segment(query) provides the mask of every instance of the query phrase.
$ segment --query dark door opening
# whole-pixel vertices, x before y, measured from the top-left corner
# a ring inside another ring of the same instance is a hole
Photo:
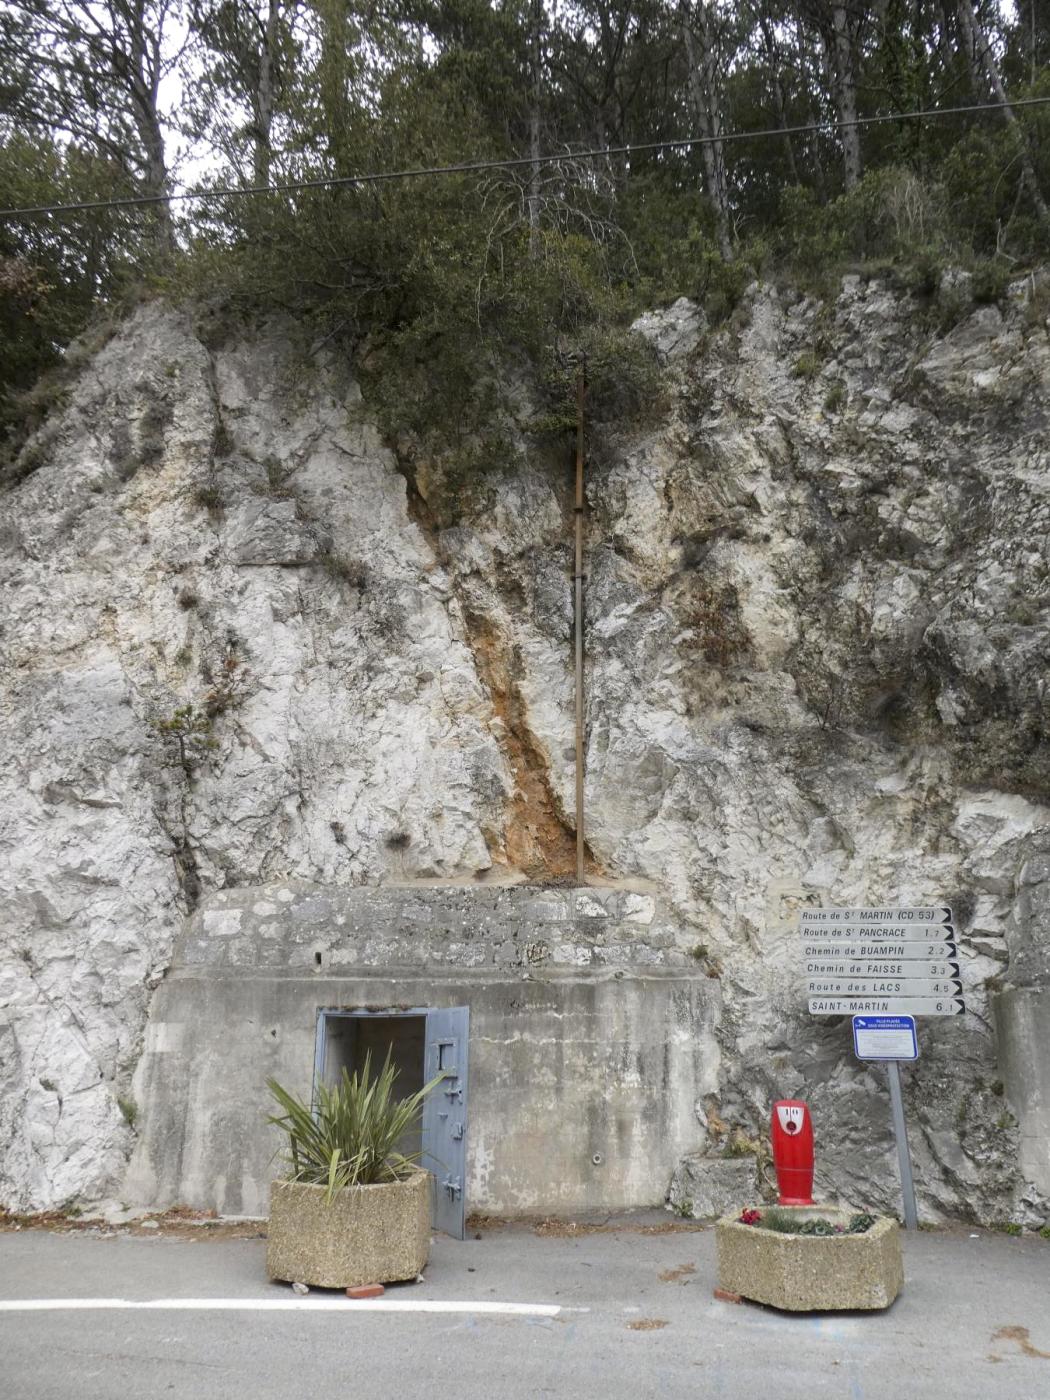
[[[370,1064],[373,1077],[383,1068],[388,1052],[396,1072],[394,1091],[398,1097],[406,1097],[419,1091],[424,1085],[425,1015],[340,1015],[325,1013],[326,1033],[324,1037],[324,1062],[320,1076],[327,1085],[339,1082],[344,1068],[351,1073],[363,1065],[366,1055],[370,1055]],[[399,1140],[398,1150],[408,1156],[422,1152],[422,1123]]]
[[[421,1153],[421,1164],[434,1175],[433,1226],[457,1238],[464,1239],[466,1162],[468,1007],[438,1009],[416,1008],[403,1012],[366,1012],[319,1009],[315,1050],[315,1077],[328,1085],[337,1083],[345,1067],[351,1073],[362,1065],[368,1052],[373,1075],[382,1068],[388,1052],[397,1071],[394,1091],[401,1097],[410,1095],[441,1073],[443,1080],[425,1102],[420,1126],[406,1135],[398,1147],[404,1154]]]

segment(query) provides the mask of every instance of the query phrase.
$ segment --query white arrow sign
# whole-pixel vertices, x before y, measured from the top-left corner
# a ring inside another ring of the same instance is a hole
[[[951,1016],[963,1014],[964,1006],[961,997],[888,997],[859,996],[811,998],[808,1003],[809,1013],[816,1015],[904,1015]]]
[[[958,978],[960,974],[959,964],[953,961],[855,960],[829,959],[807,959],[803,969],[808,977],[835,977],[868,978],[877,977],[920,978]]]
[[[815,927],[824,928],[840,925],[854,924],[867,928],[901,924],[917,925],[940,925],[951,921],[951,910],[948,906],[875,909],[861,908],[808,909],[800,911],[799,920],[800,928],[809,931]]]
[[[800,925],[800,933],[805,938],[817,938],[831,940],[843,938],[854,939],[862,938],[874,940],[888,939],[909,940],[919,940],[925,937],[954,939],[957,935],[951,923],[925,926],[906,923],[895,923],[891,925],[874,926],[857,923],[849,923],[817,927]]]
[[[921,997],[962,996],[962,983],[955,979],[900,978],[846,978],[813,978],[807,981],[807,992],[810,996],[839,995],[864,996],[868,997],[882,995],[892,996]]]
[[[842,941],[827,940],[823,939],[804,942],[802,950],[804,958],[818,957],[851,958],[947,959],[957,957],[956,944],[950,941],[926,940],[896,940],[884,942],[877,940],[856,938]]]
[[[847,908],[801,910],[798,921],[805,964],[809,1013],[816,1015],[919,1016],[949,1016],[962,1014],[964,1007],[952,915],[948,905],[883,909]]]

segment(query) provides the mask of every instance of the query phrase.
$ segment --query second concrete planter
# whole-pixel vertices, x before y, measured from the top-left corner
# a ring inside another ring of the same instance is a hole
[[[719,1288],[786,1311],[873,1310],[889,1307],[903,1286],[903,1263],[897,1221],[880,1216],[865,1233],[830,1236],[802,1236],[744,1224],[733,1218],[720,1219],[716,1226]],[[808,1218],[819,1217],[846,1226],[853,1212],[832,1208],[803,1208],[797,1212]]]
[[[372,1283],[384,1283],[417,1278],[428,1260],[430,1240],[430,1173],[414,1167],[404,1181],[339,1189],[327,1204],[325,1186],[275,1180],[271,1186],[267,1257],[269,1278],[332,1288],[344,1288]]]

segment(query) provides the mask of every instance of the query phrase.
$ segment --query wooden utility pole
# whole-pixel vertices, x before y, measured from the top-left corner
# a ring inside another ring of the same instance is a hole
[[[574,515],[575,527],[574,581],[575,589],[575,797],[576,853],[576,879],[578,885],[583,885],[585,877],[584,768],[583,587],[584,466],[584,417],[585,359],[576,373],[576,403],[577,407],[575,497]]]

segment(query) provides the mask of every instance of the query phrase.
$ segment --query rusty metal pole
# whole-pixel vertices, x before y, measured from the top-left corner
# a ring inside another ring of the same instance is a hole
[[[576,837],[576,879],[578,885],[583,885],[585,877],[584,773],[584,746],[583,593],[584,583],[583,560],[584,490],[584,415],[585,359],[577,374],[576,393],[577,413],[575,499],[575,560],[574,564],[575,610],[575,811]]]

